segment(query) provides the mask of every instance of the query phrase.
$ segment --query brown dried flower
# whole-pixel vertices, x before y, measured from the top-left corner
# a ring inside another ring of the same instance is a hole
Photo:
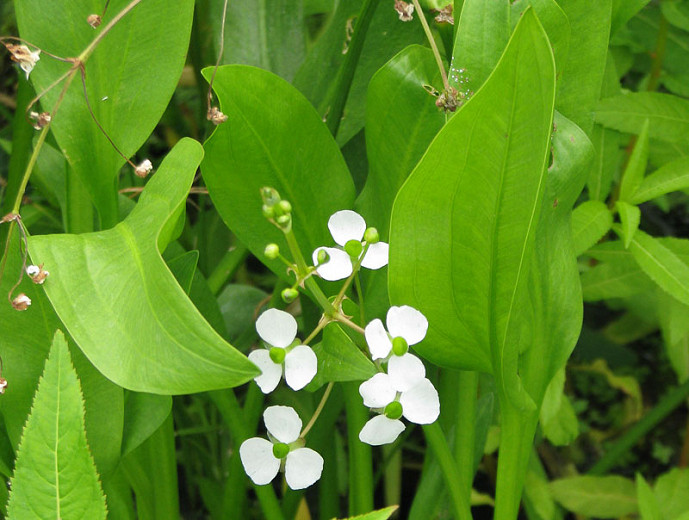
[[[402,0],[395,0],[394,8],[397,12],[400,20],[405,22],[413,20],[414,5],[412,3],[408,3]]]
[[[19,295],[12,300],[12,305],[15,310],[19,311],[23,311],[27,309],[32,303],[30,298],[24,293],[20,293]]]
[[[439,10],[435,10],[436,14],[435,21],[440,24],[444,23],[448,23],[454,25],[453,11],[453,7],[452,2],[443,8]]]
[[[228,116],[221,112],[218,107],[212,107],[207,115],[207,119],[211,121],[216,126],[227,121]]]
[[[6,389],[8,385],[8,383],[6,379],[2,377],[0,377],[0,395],[4,394]]]
[[[38,266],[34,265],[27,266],[26,271],[27,274],[35,284],[43,284],[45,280],[49,275],[50,273],[43,269],[43,264]]]
[[[18,220],[19,219],[19,215],[14,213],[8,213],[0,219],[0,224]]]
[[[149,173],[153,170],[153,165],[149,159],[146,159],[139,164],[139,165],[135,167],[134,172],[138,177],[143,178],[147,177]]]
[[[96,14],[92,14],[87,17],[87,23],[94,29],[95,29],[100,26],[102,21],[101,16],[100,16]]]
[[[9,43],[5,43],[4,45],[11,54],[11,59],[20,65],[21,69],[25,71],[27,80],[36,63],[40,58],[40,50],[32,51],[25,45],[17,45]]]
[[[32,125],[36,130],[40,130],[49,124],[51,120],[51,116],[49,112],[44,112],[38,113],[34,111],[30,111],[29,118],[33,121]]]

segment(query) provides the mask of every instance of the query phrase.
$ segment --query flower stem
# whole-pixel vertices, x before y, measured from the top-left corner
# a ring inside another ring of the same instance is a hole
[[[422,26],[430,45],[441,75],[444,87],[447,91],[450,87],[444,65],[434,38],[418,0],[412,0]]]
[[[478,373],[473,371],[461,371],[457,374],[458,384],[456,399],[458,403],[456,416],[454,454],[460,474],[461,488],[465,494],[465,500],[469,501],[474,477],[474,464],[475,449],[477,396],[479,379]]]
[[[303,430],[299,436],[299,437],[304,438],[308,433],[315,423],[317,419],[322,411],[331,393],[334,383],[330,382],[327,386],[319,404],[309,422]]]
[[[362,406],[362,399],[358,392],[358,383],[343,383],[343,387],[347,420],[348,445],[349,449],[349,515],[352,516],[369,512],[373,509],[373,495],[374,487],[373,483],[372,452],[371,446],[361,442],[358,437],[360,431],[368,419],[369,411]]]
[[[232,247],[228,250],[215,268],[211,273],[207,280],[208,285],[214,295],[218,294],[227,280],[231,278],[242,264],[248,255],[248,248],[241,243],[237,243],[237,245]]]
[[[118,13],[102,30],[78,57],[77,60],[82,63],[88,60],[90,56],[100,42],[120,20],[130,12],[130,11],[143,0],[133,0]]]

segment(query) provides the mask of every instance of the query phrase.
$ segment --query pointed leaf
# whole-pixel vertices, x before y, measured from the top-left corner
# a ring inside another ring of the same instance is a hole
[[[619,199],[625,202],[631,201],[645,174],[648,158],[648,145],[649,121],[645,120],[640,133],[621,179]]]
[[[645,178],[634,194],[632,201],[635,204],[640,204],[647,201],[668,193],[689,188],[689,157],[683,157],[663,166]]]
[[[128,389],[163,394],[183,394],[238,385],[251,379],[258,371],[247,359],[224,341],[201,316],[163,262],[158,247],[167,243],[183,208],[196,168],[202,157],[201,145],[189,139],[183,139],[174,148],[146,187],[136,207],[126,220],[111,230],[81,235],[56,235],[33,237],[30,241],[31,257],[52,267],[50,280],[45,283],[46,292],[58,314],[74,339],[94,365],[111,380]]]
[[[616,208],[620,217],[621,223],[621,230],[625,248],[628,248],[635,234],[639,227],[641,214],[640,209],[635,205],[629,204],[619,199],[616,203]]]
[[[674,468],[659,477],[656,482],[654,488],[654,492],[663,513],[664,518],[679,520],[682,514],[689,510],[689,469],[685,468]]]
[[[67,343],[62,333],[57,331],[52,346],[19,447],[8,508],[8,518],[19,520],[27,518],[92,519],[106,518],[105,500],[91,454],[88,447],[84,423],[84,404],[79,382],[71,362]]]
[[[596,200],[590,200],[581,204],[574,209],[572,216],[572,231],[575,255],[579,256],[599,241],[610,229],[612,225],[612,215],[605,204]]]
[[[389,519],[392,514],[397,510],[399,506],[394,505],[385,508],[360,515],[349,517],[344,520],[385,520]]]
[[[616,518],[637,512],[636,490],[633,481],[617,476],[594,477],[590,476],[578,476],[556,480],[550,483],[550,489],[555,499],[563,506],[571,511],[582,515],[603,518]]]
[[[637,498],[639,506],[639,511],[641,516],[641,520],[664,520],[657,500],[653,493],[652,489],[641,474],[637,472],[636,475],[636,480]]]

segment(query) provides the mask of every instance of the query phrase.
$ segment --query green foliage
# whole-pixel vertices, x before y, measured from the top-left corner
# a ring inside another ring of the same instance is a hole
[[[634,483],[627,479],[616,476],[595,477],[587,476],[578,476],[553,481],[550,485],[550,489],[555,499],[567,509],[573,512],[587,516],[594,516],[600,518],[616,518],[637,512],[636,492]]]

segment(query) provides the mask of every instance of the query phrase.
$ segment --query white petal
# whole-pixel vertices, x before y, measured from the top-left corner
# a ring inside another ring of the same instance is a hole
[[[350,256],[346,252],[336,248],[324,247],[320,247],[314,251],[312,256],[314,265],[316,266],[318,251],[325,250],[329,256],[329,261],[317,267],[316,272],[324,279],[330,281],[335,281],[344,279],[351,275],[353,268]]]
[[[277,387],[282,375],[282,365],[274,363],[270,357],[268,350],[265,349],[253,350],[248,356],[248,359],[254,363],[263,373],[253,379],[264,394],[270,393]]]
[[[273,444],[265,439],[255,437],[244,441],[240,447],[239,452],[242,463],[247,474],[256,485],[265,485],[272,481],[279,471],[280,465],[280,460],[273,455]]]
[[[388,264],[389,250],[389,245],[383,242],[379,242],[374,244],[369,245],[365,256],[361,264],[364,267],[368,269],[380,269]]]
[[[404,424],[399,420],[393,420],[383,415],[378,415],[367,422],[362,429],[359,435],[361,441],[370,445],[377,446],[394,442],[399,435],[405,428]]]
[[[438,394],[432,383],[427,379],[423,379],[421,382],[409,390],[401,394],[399,401],[402,404],[404,417],[410,421],[417,424],[428,424],[432,423],[438,418],[440,411],[440,406]]]
[[[388,362],[388,373],[390,377],[392,385],[397,392],[404,392],[410,389],[419,383],[425,378],[425,367],[419,358],[411,354],[407,353],[402,356],[393,355]]]
[[[344,247],[349,240],[354,240],[361,241],[366,229],[366,224],[364,219],[356,212],[349,210],[343,210],[335,213],[331,216],[328,222],[328,227],[336,243]]]
[[[285,348],[291,344],[295,338],[297,333],[297,323],[294,317],[287,312],[276,309],[269,309],[260,315],[256,322],[256,329],[260,337],[268,344],[275,347]]]
[[[311,348],[305,345],[298,345],[291,350],[285,357],[285,377],[287,385],[295,391],[302,389],[313,379],[317,372],[317,357]]]
[[[389,375],[382,373],[378,373],[360,385],[359,392],[363,399],[364,405],[370,408],[380,408],[384,407],[395,399],[396,393],[393,387]]]
[[[322,472],[324,461],[321,455],[309,448],[300,448],[290,452],[286,457],[285,470],[285,475],[288,486],[294,490],[303,489],[310,486],[320,479]]]
[[[390,354],[392,347],[391,341],[380,319],[375,319],[368,324],[365,329],[365,337],[373,360],[386,358]]]
[[[393,306],[388,311],[386,321],[387,327],[389,332],[392,337],[403,337],[410,346],[420,342],[425,337],[428,327],[428,322],[424,315],[419,311],[409,306],[403,306],[397,307]]]
[[[263,416],[266,427],[269,433],[280,442],[287,444],[294,442],[298,437],[301,431],[302,422],[295,410],[288,406],[269,406],[264,412]]]

